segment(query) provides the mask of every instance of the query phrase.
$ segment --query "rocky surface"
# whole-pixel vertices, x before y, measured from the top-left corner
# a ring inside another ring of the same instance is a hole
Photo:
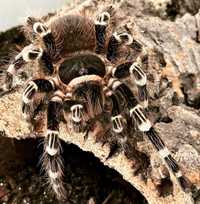
[[[134,137],[130,137],[126,145],[125,152],[121,148],[112,158],[105,160],[110,152],[109,135],[104,135],[101,140],[92,131],[85,142],[82,135],[72,135],[68,134],[64,125],[62,125],[62,139],[67,142],[73,143],[83,150],[91,152],[105,165],[117,170],[121,175],[103,166],[89,153],[85,153],[73,146],[66,146],[64,156],[67,161],[66,168],[66,187],[71,194],[69,203],[127,203],[145,203],[141,193],[150,204],[163,204],[167,203],[184,204],[200,203],[200,198],[198,190],[200,186],[200,99],[199,69],[200,61],[200,39],[199,35],[200,29],[200,16],[198,12],[199,5],[198,1],[183,1],[161,0],[157,1],[145,0],[139,0],[135,1],[125,0],[119,11],[120,22],[130,23],[134,37],[143,43],[149,55],[147,65],[148,86],[150,101],[149,115],[158,131],[180,165],[183,172],[193,185],[192,193],[183,193],[178,186],[173,176],[169,177],[169,173],[165,166],[158,157],[152,146],[144,136],[138,133]],[[1,202],[16,203],[49,203],[52,196],[46,194],[39,176],[38,170],[35,166],[40,150],[35,151],[36,155],[32,154],[32,149],[24,147],[37,147],[37,140],[35,134],[30,133],[30,128],[21,115],[21,84],[27,76],[27,73],[20,75],[17,81],[18,87],[0,99],[0,130],[2,134],[1,145],[1,160],[2,180],[0,191],[0,199],[8,199]],[[60,16],[71,10],[94,11],[102,5],[104,1],[89,0],[78,6],[71,5],[71,7],[63,8],[60,12]],[[11,53],[6,48],[6,43],[14,47],[23,46],[26,41],[12,41],[14,35],[2,34],[2,47],[1,54]],[[24,142],[18,141],[18,145],[23,145],[15,151],[4,147],[14,145],[16,148],[16,142],[5,137],[14,137],[18,139],[33,138]],[[19,177],[25,171],[22,182],[26,190],[18,191],[21,186]],[[18,173],[14,172],[17,166],[23,167],[26,169]],[[119,188],[111,181],[120,180]],[[11,175],[6,177],[9,168],[13,169]],[[124,180],[132,184],[138,191],[128,185]],[[103,184],[97,179],[92,179],[101,176]],[[41,187],[36,192],[34,185]],[[89,190],[83,191],[85,185]],[[30,158],[23,157],[29,154]],[[15,163],[11,162],[14,157]],[[102,145],[106,140],[107,144]],[[21,154],[17,156],[16,152]]]

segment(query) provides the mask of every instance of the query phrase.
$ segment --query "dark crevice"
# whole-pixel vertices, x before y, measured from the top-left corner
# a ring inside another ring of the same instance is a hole
[[[168,116],[164,116],[160,118],[158,122],[168,123],[172,123],[174,121]]]
[[[176,0],[174,1],[172,0],[172,3],[167,5],[167,7],[166,12],[169,19],[173,21],[175,20],[180,11],[180,5],[176,3],[178,2]]]
[[[194,107],[192,108],[199,109],[200,107],[200,93],[197,87],[196,88],[197,82],[197,77],[195,74],[189,73],[185,73],[180,75],[181,87],[181,89],[184,95],[184,101],[185,105],[189,106],[190,107]]]
[[[158,191],[160,195],[160,196],[165,197],[171,195],[173,192],[173,184],[171,180],[169,179],[171,178],[163,178],[165,179],[161,179],[161,181],[160,185],[157,186]]]
[[[96,203],[94,204],[102,204],[109,196],[109,204],[147,204],[147,202],[143,196],[131,185],[123,179],[121,175],[115,171],[103,165],[98,158],[94,157],[92,153],[84,152],[76,146],[71,144],[70,145],[62,142],[63,150],[64,150],[63,154],[65,165],[65,187],[68,193],[68,199],[67,204],[78,204],[76,203],[86,204],[91,197],[93,197]],[[0,188],[0,202],[13,203],[23,203],[26,201],[30,201],[34,204],[38,203],[45,204],[51,203],[58,204],[56,200],[44,184],[46,182],[40,173],[40,167],[37,165],[43,148],[41,144],[41,139],[34,139],[18,140],[1,137],[0,142],[0,149],[1,153],[0,158],[0,182],[4,184]]]
[[[164,14],[163,10],[159,11],[153,11],[154,15],[158,16],[165,20],[167,19],[168,20],[174,21],[177,19],[175,18],[181,17],[187,13],[191,13],[189,14],[193,15],[197,14],[200,8],[200,1],[198,0],[173,0],[167,4],[166,7],[165,12]],[[163,6],[161,5],[160,5],[161,7]]]

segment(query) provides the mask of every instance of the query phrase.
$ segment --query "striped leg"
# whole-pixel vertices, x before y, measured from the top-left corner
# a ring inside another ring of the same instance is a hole
[[[112,109],[111,116],[112,114],[111,119],[113,132],[117,134],[122,133],[122,132],[124,128],[124,120],[125,120],[121,114],[120,104],[118,99],[116,95],[110,90],[106,87],[106,89],[104,91],[107,98],[111,100],[112,104]]]
[[[44,23],[40,22],[34,22],[33,27],[33,31],[35,34],[36,35],[40,36],[42,39],[46,48],[47,54],[48,52],[50,56],[51,56],[55,55],[56,51],[55,41],[53,35],[51,31]]]
[[[22,98],[23,100],[22,107],[22,111],[25,117],[26,118],[29,113],[30,105],[34,96],[36,93],[37,92],[45,92],[47,93],[52,91],[55,90],[55,85],[53,80],[40,79],[37,79],[30,81],[27,85],[23,92]]]
[[[9,66],[6,72],[6,74],[4,84],[2,88],[1,87],[0,92],[4,92],[8,91],[12,88],[13,84],[13,79],[15,75],[16,75],[18,70],[23,67],[23,65],[31,61],[40,59],[42,55],[42,49],[36,48],[31,44],[27,46],[14,58],[14,59]]]
[[[115,92],[120,92],[124,97],[127,101],[127,105],[130,111],[130,116],[136,120],[138,127],[138,129],[146,134],[149,140],[150,140],[154,147],[158,152],[160,156],[164,161],[171,172],[174,174],[183,190],[188,190],[189,186],[189,184],[185,178],[182,174],[179,167],[177,163],[171,155],[169,151],[162,140],[159,136],[155,129],[153,128],[151,123],[145,115],[144,111],[142,106],[138,104],[137,100],[130,89],[125,84],[121,82],[116,80],[116,81],[111,80],[110,85]]]
[[[110,19],[110,14],[108,12],[105,12],[101,13],[101,14],[97,16],[97,20],[95,22],[96,37],[97,41],[96,49],[96,53],[102,53],[105,49],[105,43],[106,29],[109,23]]]
[[[58,138],[59,132],[59,128],[60,116],[62,109],[63,104],[62,103],[62,99],[59,94],[58,96],[56,93],[50,101],[48,106],[47,121],[47,135],[45,139],[44,148],[44,153],[42,163],[43,168],[49,179],[49,184],[50,186],[53,190],[58,199],[60,200],[65,198],[66,194],[64,187],[62,178],[63,176],[63,163],[61,155],[61,146],[59,136]]]
[[[32,61],[38,60],[43,64],[42,69],[43,67],[44,71],[49,73],[53,73],[53,66],[51,62],[47,57],[45,52],[40,48],[35,47],[33,44],[29,44],[31,45],[26,46],[15,58],[9,66],[6,72],[6,75],[4,84],[2,88],[0,88],[0,93],[4,94],[3,93],[8,91],[12,88],[13,84],[13,79],[19,69],[23,67],[23,65]]]
[[[142,69],[141,65],[137,62],[131,63],[133,62],[127,62],[122,64],[121,64],[114,69],[113,68],[112,76],[119,79],[125,78],[131,76],[133,76],[138,89],[138,94],[139,100],[145,109],[146,108],[148,107],[148,95],[146,85],[147,80],[146,75]]]
[[[72,99],[72,94],[67,92],[65,100],[63,104],[63,108],[64,110],[67,114],[67,116],[65,117],[68,122],[69,128],[70,128],[74,129],[72,130],[78,133],[83,131],[83,126],[84,120],[83,122],[85,111],[83,106],[79,101],[75,100]]]
[[[141,44],[138,41],[134,40],[132,36],[129,31],[126,28],[121,31],[117,32],[114,32],[109,41],[108,46],[107,55],[107,59],[110,61],[114,61],[119,57],[117,56],[121,54],[118,51],[119,47],[123,44],[124,44],[138,52],[142,52],[143,49]]]
[[[84,112],[83,109],[83,105],[78,103],[75,104],[70,107],[71,115],[71,117],[73,128],[75,132],[82,132],[83,130],[83,116]]]

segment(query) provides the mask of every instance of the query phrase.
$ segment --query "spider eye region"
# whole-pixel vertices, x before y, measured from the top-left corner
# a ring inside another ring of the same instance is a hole
[[[87,75],[88,74],[88,70],[84,68],[80,68],[79,73],[81,75]]]

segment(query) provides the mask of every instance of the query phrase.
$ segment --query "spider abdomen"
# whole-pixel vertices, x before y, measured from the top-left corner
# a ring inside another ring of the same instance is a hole
[[[88,18],[82,16],[74,15],[69,15],[57,18],[49,24],[52,33],[55,39],[56,53],[60,58],[64,58],[72,53],[81,51],[86,50],[94,51],[95,49],[96,43],[95,26],[93,21]]]

